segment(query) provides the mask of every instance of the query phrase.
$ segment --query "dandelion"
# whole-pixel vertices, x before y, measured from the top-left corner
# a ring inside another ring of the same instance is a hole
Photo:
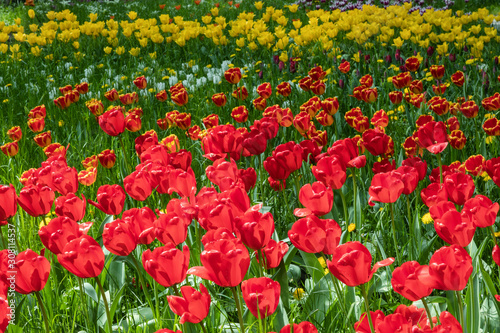
[[[303,288],[296,288],[293,294],[293,297],[298,300],[302,299],[304,295],[305,292]]]
[[[352,232],[356,229],[356,225],[354,223],[350,223],[352,224],[349,224],[348,228],[348,232]]]
[[[427,224],[433,223],[433,220],[430,214],[431,213],[426,213],[426,214],[422,216],[421,221],[422,219],[422,223]]]

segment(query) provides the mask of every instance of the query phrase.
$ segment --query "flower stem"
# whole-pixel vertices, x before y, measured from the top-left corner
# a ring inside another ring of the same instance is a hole
[[[111,333],[113,332],[112,327],[111,316],[106,296],[105,297],[105,292],[101,283],[100,279],[97,277],[94,278],[97,284],[101,294],[105,308],[107,319],[107,320],[109,331]]]
[[[398,264],[401,264],[401,260],[396,237],[395,223],[394,214],[393,203],[390,203],[391,216],[392,228],[393,239],[396,252],[396,256],[398,261]]]
[[[496,245],[498,244],[497,239],[495,235],[495,233],[492,226],[489,226],[488,228],[490,231],[491,232],[494,243]]]
[[[366,311],[368,318],[370,329],[372,333],[375,333],[375,331],[372,320],[369,308],[369,303],[367,294],[364,283],[363,285],[360,285],[361,290],[364,300]]]
[[[465,323],[464,321],[463,304],[463,303],[460,291],[456,291],[456,295],[458,302],[459,313],[460,319],[460,324],[461,324],[463,328]]]
[[[356,174],[356,168],[352,168],[351,172],[352,176],[353,186],[353,209],[354,207],[353,214],[353,221],[356,227],[360,229],[361,227],[362,226],[357,226],[357,218],[356,214],[357,204],[357,193]]]
[[[35,294],[39,305],[42,312],[42,314],[44,321],[45,329],[46,333],[50,333],[48,317],[46,311],[41,297],[39,293],[39,291],[35,291]]]
[[[443,182],[443,172],[442,168],[441,153],[438,153],[437,155],[439,168],[440,180],[440,184],[444,183]]]
[[[240,329],[241,333],[245,333],[245,329],[243,319],[243,315],[241,305],[239,298],[238,292],[237,291],[237,287],[232,287],[230,288],[233,294],[234,299],[236,304],[240,326]]]
[[[349,225],[349,221],[347,209],[346,200],[344,195],[342,191],[342,189],[340,189],[338,190],[342,201],[344,214],[344,217],[346,225]]]
[[[121,135],[118,136],[122,149],[122,150],[124,157],[126,167],[128,172],[131,173],[132,171],[131,167],[128,160],[124,145]]]
[[[429,308],[428,305],[427,300],[426,302],[425,298],[422,298],[421,300],[423,304],[426,311],[429,322],[431,329],[433,329],[434,324],[433,326],[432,316]]]
[[[82,305],[83,309],[84,307],[84,312],[87,320],[86,325],[91,322],[90,321],[88,311],[87,304],[85,301],[83,290],[82,279],[83,278],[77,277],[78,283],[79,285],[80,297]]]
[[[203,332],[206,333],[207,333],[207,331],[205,325],[204,326],[203,321],[199,321],[201,322],[199,323],[202,328]]]
[[[133,261],[136,268],[140,283],[145,294],[147,300],[152,310],[153,308],[152,303],[147,286],[143,278],[141,270],[137,260],[133,254],[132,252],[130,256],[132,258],[132,262]]]

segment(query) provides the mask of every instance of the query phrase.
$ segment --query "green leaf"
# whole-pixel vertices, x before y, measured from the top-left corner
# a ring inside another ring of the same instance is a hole
[[[304,261],[305,265],[305,267],[310,276],[312,277],[315,284],[319,282],[325,275],[324,270],[315,254],[307,253],[303,251],[299,251]]]

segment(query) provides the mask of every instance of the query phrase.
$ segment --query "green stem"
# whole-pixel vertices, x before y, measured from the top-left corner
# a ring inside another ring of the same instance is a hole
[[[264,276],[263,271],[264,262],[262,252],[259,248],[259,250],[257,250],[257,255],[259,271],[259,277],[263,277]]]
[[[363,285],[360,285],[361,290],[364,300],[366,311],[368,318],[370,329],[372,333],[375,333],[375,331],[371,316],[369,308],[369,303],[367,294],[364,283]]]
[[[349,221],[347,209],[346,200],[344,195],[342,191],[342,189],[338,189],[339,193],[342,200],[344,215],[345,222],[347,226],[349,225]]]
[[[204,323],[203,325],[203,321],[199,321],[201,322],[199,323],[202,328],[203,332],[206,333],[207,333],[207,328],[206,330]]]
[[[41,297],[39,293],[39,291],[35,291],[35,294],[39,305],[42,312],[45,328],[46,333],[50,333],[48,317]]]
[[[396,237],[395,221],[394,214],[393,203],[390,203],[391,216],[392,228],[393,239],[396,252],[396,256],[397,258],[398,264],[401,264],[401,260]]]
[[[243,315],[241,305],[239,298],[238,292],[237,291],[237,287],[231,287],[230,290],[231,288],[238,312],[238,316],[240,325],[240,329],[241,333],[245,333],[245,329],[243,319]]]
[[[460,292],[461,291],[456,291],[456,295],[458,302],[459,313],[460,319],[460,324],[461,324],[463,328],[465,323],[464,321],[463,304],[462,298]]]
[[[441,153],[438,153],[437,155],[439,168],[440,178],[440,184],[444,183],[443,182],[443,173],[442,168]]]
[[[263,183],[264,183],[262,175],[262,171],[259,171],[259,175],[258,177],[259,181],[259,185],[262,199],[262,204],[265,205],[265,199],[264,188]],[[262,156],[263,155],[262,152],[259,156],[259,169],[261,170],[263,165]]]
[[[1,226],[0,227],[0,238],[2,245],[2,249],[7,249],[7,244],[5,240],[4,239],[4,238]]]
[[[356,214],[357,204],[357,193],[356,174],[356,168],[352,168],[351,172],[353,180],[353,206],[354,204],[353,217],[354,223],[357,228],[361,229],[361,226],[357,226],[357,218]]]
[[[428,305],[427,300],[426,302],[425,298],[422,298],[421,300],[423,304],[426,311],[429,322],[431,329],[433,329],[434,324],[433,326],[432,316],[429,308]]]
[[[138,273],[140,283],[145,294],[147,300],[152,310],[152,303],[147,286],[143,278],[141,270],[137,260],[133,254],[132,252],[130,256],[131,257],[137,271],[137,275]]]
[[[109,330],[109,333],[111,333],[113,332],[112,327],[112,321],[111,315],[110,313],[107,299],[105,295],[105,292],[101,283],[100,279],[97,277],[94,278],[97,284],[101,294],[105,308],[107,319],[108,326]]]
[[[126,167],[128,172],[131,173],[132,171],[131,167],[128,160],[124,145],[121,135],[118,136],[122,149],[122,150],[124,157]]]
[[[492,226],[489,226],[488,228],[490,231],[491,232],[494,243],[496,245],[498,244],[497,239],[495,235],[495,233]]]
[[[83,278],[77,277],[77,280],[79,285],[80,297],[82,305],[82,306],[84,309],[85,316],[87,321],[86,321],[85,325],[86,325],[91,322],[90,321],[88,311],[87,304],[85,301],[83,290],[82,279]]]
[[[176,296],[181,297],[181,293],[179,291],[177,287],[177,284],[175,284],[171,287],[173,288],[176,295]]]

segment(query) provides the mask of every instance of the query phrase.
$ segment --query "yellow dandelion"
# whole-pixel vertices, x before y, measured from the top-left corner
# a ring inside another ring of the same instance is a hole
[[[422,216],[421,221],[422,219],[422,223],[427,224],[433,223],[433,220],[430,214],[431,213],[426,213],[426,214]]]

